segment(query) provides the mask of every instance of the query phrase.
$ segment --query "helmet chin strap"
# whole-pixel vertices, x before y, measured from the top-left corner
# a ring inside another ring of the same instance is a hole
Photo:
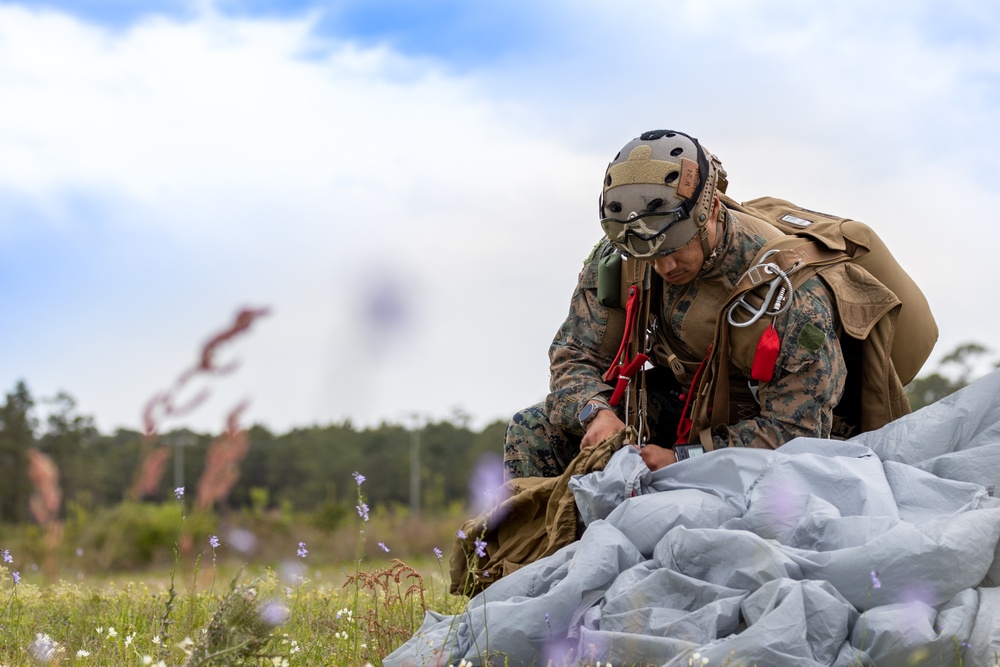
[[[710,243],[707,225],[702,224],[698,229],[698,234],[702,245],[704,262],[700,270],[704,270],[710,267],[716,259],[714,250],[710,247]]]
[[[719,201],[713,197],[711,201],[718,202],[719,212],[716,222],[716,241],[715,248],[713,248],[709,237],[708,224],[709,219],[703,210],[695,213],[698,226],[698,234],[703,251],[704,262],[700,270],[705,270],[711,267],[715,262],[717,258],[717,248],[719,244],[722,225],[725,218],[725,209]]]

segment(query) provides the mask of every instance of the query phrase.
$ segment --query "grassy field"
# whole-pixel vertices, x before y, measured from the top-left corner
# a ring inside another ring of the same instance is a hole
[[[181,665],[236,664],[241,657],[249,664],[302,665],[350,665],[375,664],[410,636],[421,621],[426,607],[444,611],[459,611],[466,599],[447,595],[441,573],[425,575],[397,561],[383,565],[369,563],[356,579],[350,575],[346,585],[325,583],[310,579],[306,568],[290,582],[272,569],[262,574],[245,573],[223,582],[210,565],[205,571],[209,589],[195,591],[176,575],[173,584],[107,581],[102,585],[60,582],[52,585],[15,584],[9,573],[2,591],[5,600],[0,621],[0,661],[1,665],[68,664],[118,665]]]
[[[292,515],[231,517],[227,520],[187,517],[178,504],[148,509],[142,530],[131,523],[109,527],[116,519],[90,516],[81,522],[69,522],[57,543],[33,526],[0,529],[0,549],[4,557],[0,579],[0,665],[217,665],[240,664],[281,665],[374,665],[413,634],[427,609],[453,613],[463,608],[467,598],[447,594],[447,560],[456,528],[464,517],[464,508],[452,508],[435,516],[413,515],[405,510],[369,512],[359,498],[358,513],[333,530],[318,528],[310,518]],[[175,532],[154,531],[161,543],[173,537],[173,544],[151,548],[139,544],[158,512],[174,517]],[[135,559],[136,549],[148,557],[144,566],[109,570],[104,565]],[[134,517],[135,508],[126,508],[113,516]]]

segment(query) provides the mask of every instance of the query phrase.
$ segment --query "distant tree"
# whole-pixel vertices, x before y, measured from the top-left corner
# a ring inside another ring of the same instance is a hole
[[[915,378],[906,388],[912,410],[916,410],[926,406],[968,385],[975,379],[976,361],[992,353],[991,349],[979,343],[971,342],[958,345],[954,350],[941,359],[933,373]],[[1000,368],[1000,362],[992,362],[993,368]]]
[[[67,501],[75,501],[81,488],[86,485],[81,475],[83,469],[81,462],[86,446],[94,442],[99,436],[92,417],[77,414],[75,400],[67,392],[59,392],[55,398],[42,401],[51,405],[52,409],[47,418],[46,430],[38,440],[38,447],[50,457],[60,471],[60,482],[62,489],[62,497]]]
[[[26,453],[35,443],[36,420],[32,415],[34,401],[24,381],[19,381],[13,392],[6,394],[5,402],[0,408],[0,521],[18,524],[27,518],[27,504],[31,491],[27,475],[27,462]]]

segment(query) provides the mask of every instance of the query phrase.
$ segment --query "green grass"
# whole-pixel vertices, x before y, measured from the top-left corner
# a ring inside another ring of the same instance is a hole
[[[154,664],[232,664],[223,657],[204,663],[198,660],[244,642],[250,650],[241,654],[258,658],[248,663],[304,665],[348,665],[375,664],[410,636],[422,620],[425,607],[455,614],[466,600],[448,595],[442,573],[426,576],[398,562],[362,570],[357,595],[350,579],[344,584],[320,583],[305,576],[293,582],[285,581],[272,569],[259,576],[244,574],[197,593],[184,589],[180,577],[175,578],[173,589],[157,584],[106,581],[101,585],[60,582],[52,585],[14,584],[8,570],[0,590],[6,605],[0,617],[0,665],[34,665],[33,658],[52,650],[51,664],[131,665]]]
[[[375,665],[412,635],[429,609],[446,613],[460,612],[468,598],[448,595],[447,561],[434,557],[434,547],[448,553],[465,510],[459,506],[433,515],[413,515],[404,508],[373,511],[369,522],[351,514],[336,526],[317,526],[310,516],[287,513],[186,517],[178,503],[159,505],[125,505],[103,514],[92,514],[67,521],[60,544],[48,550],[38,526],[0,527],[0,547],[9,550],[12,560],[0,567],[0,667],[19,665],[217,665],[240,664],[279,665]],[[254,538],[250,547],[225,539],[236,531]],[[221,545],[212,550],[208,536],[218,533]],[[298,555],[300,541],[308,553]]]

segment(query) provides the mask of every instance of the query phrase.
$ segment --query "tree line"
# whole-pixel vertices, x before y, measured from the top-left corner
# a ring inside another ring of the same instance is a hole
[[[390,423],[360,430],[349,422],[295,429],[279,435],[258,424],[246,430],[248,449],[238,464],[239,474],[221,509],[280,507],[308,512],[327,506],[353,507],[358,487],[352,475],[357,471],[365,476],[365,501],[372,507],[411,503],[413,475],[411,468],[414,446],[418,452],[419,507],[429,511],[468,501],[475,467],[486,464],[499,471],[505,424],[498,421],[481,430],[471,429],[461,416],[455,421],[430,422],[417,429]],[[87,509],[116,505],[128,496],[151,448],[167,446],[172,455],[160,474],[155,490],[144,492],[142,500],[172,500],[176,486],[186,486],[189,494],[205,471],[209,449],[218,436],[180,429],[149,438],[139,431],[120,429],[109,435],[98,432],[91,417],[79,414],[74,399],[64,392],[47,401],[52,407],[43,425],[35,417],[36,402],[25,381],[19,381],[0,406],[0,523],[18,523],[30,520],[29,503],[34,490],[29,475],[29,450],[40,450],[56,465],[64,510],[75,504]]]

